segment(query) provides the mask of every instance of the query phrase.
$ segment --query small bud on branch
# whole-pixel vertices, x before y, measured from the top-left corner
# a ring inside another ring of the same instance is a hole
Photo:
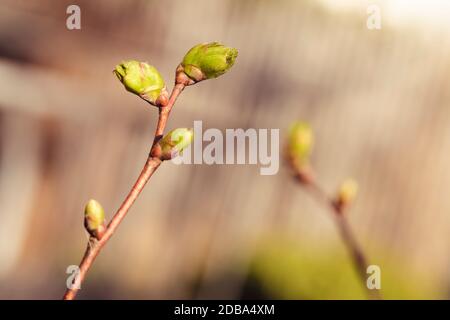
[[[99,240],[103,234],[105,230],[104,219],[105,221],[104,209],[98,201],[92,199],[88,201],[88,202],[85,208],[85,214],[84,225],[87,231],[91,236],[96,238]]]
[[[133,93],[155,106],[165,106],[168,102],[169,96],[165,86],[164,80],[156,68],[146,63],[133,60],[124,61],[116,66],[116,67],[113,71],[117,77],[128,91]]]
[[[289,134],[287,149],[287,156],[292,169],[296,172],[300,182],[307,183],[311,183],[313,173],[309,163],[309,159],[312,151],[314,138],[312,129],[308,123],[300,121],[292,124]]]
[[[171,131],[159,141],[156,146],[152,152],[152,156],[156,156],[162,160],[169,160],[174,158],[181,154],[185,148],[186,148],[192,143],[194,135],[193,134],[193,129],[187,128],[178,128]]]
[[[353,203],[356,197],[358,189],[358,185],[356,181],[352,179],[346,179],[340,186],[336,197],[334,201],[334,204],[339,212],[341,212],[347,207]]]
[[[294,158],[301,164],[307,163],[309,161],[309,157],[312,151],[313,145],[313,132],[309,124],[305,122],[297,122],[292,125],[290,129],[289,140],[289,150],[290,155]]]

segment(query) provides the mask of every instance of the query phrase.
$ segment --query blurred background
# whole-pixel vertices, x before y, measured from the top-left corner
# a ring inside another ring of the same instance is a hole
[[[172,114],[168,128],[192,126],[194,120],[203,120],[203,128],[279,128],[282,141],[293,119],[309,121],[317,137],[312,162],[323,187],[332,194],[344,178],[352,177],[359,182],[359,195],[349,213],[349,220],[371,263],[381,267],[383,295],[389,299],[448,299],[450,295],[450,62],[450,4],[445,1],[299,1],[239,0],[220,1],[97,1],[1,0],[0,13],[0,299],[60,299],[65,291],[67,267],[80,261],[88,239],[83,227],[83,207],[90,197],[101,201],[110,219],[143,167],[151,142],[158,111],[124,90],[111,71],[123,59],[144,60],[159,68],[171,88],[175,69],[187,50],[197,43],[217,40],[239,49],[239,58],[231,71],[217,80],[203,82],[184,91]],[[328,211],[294,182],[283,162],[277,175],[261,176],[257,165],[176,165],[168,163],[161,166],[93,266],[79,294],[79,299],[165,299],[194,298],[361,299],[366,298]],[[66,9],[71,3],[81,7],[81,30],[66,29]],[[381,10],[381,30],[367,29],[367,6],[377,4]]]

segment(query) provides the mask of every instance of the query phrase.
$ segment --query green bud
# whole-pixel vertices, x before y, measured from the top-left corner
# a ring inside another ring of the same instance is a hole
[[[168,101],[168,93],[165,86],[164,80],[156,68],[146,63],[133,60],[127,60],[117,65],[113,72],[118,78],[129,92],[131,92],[139,96],[153,105],[157,106],[166,105]]]
[[[183,150],[189,146],[192,143],[194,135],[193,134],[193,129],[187,128],[178,128],[171,131],[158,142],[158,148],[159,156],[161,160],[169,160],[174,158],[183,152]]]
[[[289,135],[288,148],[289,157],[295,162],[296,166],[304,166],[308,164],[310,155],[312,150],[314,137],[313,136],[313,132],[309,124],[305,122],[296,122],[291,126]]]
[[[343,206],[347,206],[353,202],[356,197],[358,189],[358,185],[356,181],[352,179],[346,179],[340,186],[338,190],[337,201],[339,203]]]
[[[197,45],[190,49],[184,58],[177,70],[177,83],[181,82],[187,85],[193,84],[203,80],[215,78],[227,72],[233,65],[238,54],[238,49],[227,47],[217,42],[213,42],[211,43],[205,43]]]
[[[90,199],[85,208],[85,215],[84,224],[86,229],[90,235],[99,239],[103,233],[105,229],[104,222],[105,218],[104,215],[104,210],[99,202],[96,201],[96,200]]]

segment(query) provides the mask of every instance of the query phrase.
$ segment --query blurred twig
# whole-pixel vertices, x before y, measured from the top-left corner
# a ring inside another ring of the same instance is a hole
[[[331,210],[331,212],[343,241],[352,259],[354,265],[361,280],[362,285],[365,289],[369,297],[373,299],[383,299],[379,291],[380,290],[372,290],[368,288],[366,283],[367,279],[367,274],[368,262],[367,256],[354,235],[344,211],[347,207],[339,205],[336,200],[329,196],[313,177],[311,171],[305,171],[297,170],[295,173],[297,179],[301,184],[305,185],[307,191],[320,203]]]

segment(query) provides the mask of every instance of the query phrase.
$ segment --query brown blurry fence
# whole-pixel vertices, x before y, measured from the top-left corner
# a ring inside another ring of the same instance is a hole
[[[446,33],[421,34],[388,26],[377,32],[365,28],[366,15],[335,13],[313,1],[182,1],[77,1],[82,11],[82,30],[69,31],[65,27],[67,1],[4,1],[0,5],[0,298],[59,298],[64,289],[67,265],[78,263],[86,241],[82,225],[82,207],[89,198],[99,199],[110,218],[138,174],[150,146],[156,112],[123,90],[110,71],[117,62],[131,58],[145,60],[158,67],[170,84],[176,67],[186,50],[198,42],[217,40],[239,48],[239,58],[231,73],[215,81],[205,82],[186,90],[174,110],[168,127],[191,126],[194,120],[202,120],[204,128],[280,128],[282,139],[293,119],[309,120],[317,134],[313,162],[324,187],[331,193],[344,178],[352,176],[360,183],[360,195],[351,211],[351,223],[368,252],[388,252],[416,272],[427,272],[430,280],[449,284],[450,250],[450,190],[449,43]],[[199,269],[205,270],[204,279],[211,279],[275,225],[313,247],[339,241],[327,212],[294,185],[281,160],[278,175],[261,177],[258,166],[204,165],[178,166],[166,164],[158,171],[92,270],[81,297],[152,298],[189,297],[188,288]],[[234,297],[235,290],[222,292],[222,297]]]

